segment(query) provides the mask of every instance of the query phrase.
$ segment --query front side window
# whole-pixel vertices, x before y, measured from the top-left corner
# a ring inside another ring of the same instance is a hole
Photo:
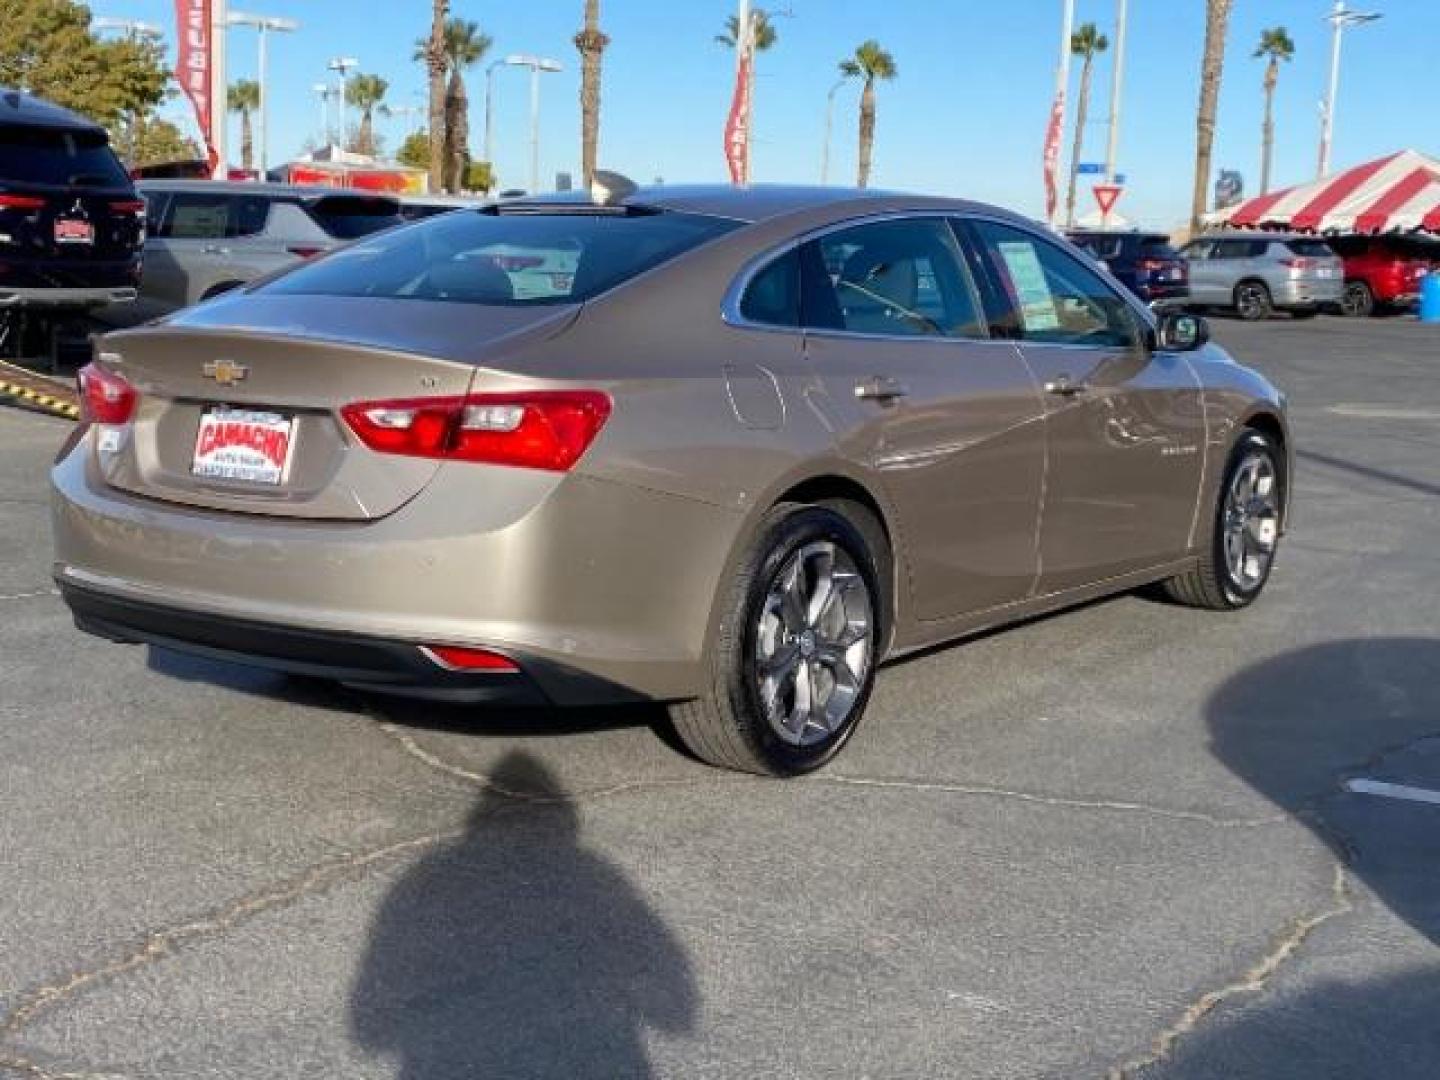
[[[272,281],[258,290],[265,293],[443,301],[505,306],[525,306],[583,302],[740,225],[737,221],[675,212],[631,213],[463,211],[436,216],[401,228],[375,234]]]
[[[915,218],[864,224],[824,235],[812,244],[818,256],[807,261],[805,323],[807,327],[892,336],[922,336],[984,338],[987,334],[971,284],[960,259],[949,224],[941,218]]]
[[[974,223],[988,267],[1003,292],[1008,324],[1016,336],[1031,342],[1133,348],[1139,341],[1139,326],[1129,306],[1094,271],[1057,246],[1029,232],[1006,225],[983,221]]]

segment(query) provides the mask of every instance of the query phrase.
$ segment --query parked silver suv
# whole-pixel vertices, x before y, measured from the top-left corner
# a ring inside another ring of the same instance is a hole
[[[145,245],[140,301],[149,314],[163,313],[207,299],[303,259],[326,252],[337,245],[401,223],[398,201],[392,197],[332,188],[193,180],[159,180],[143,182],[137,188],[146,201],[149,232]]]
[[[1192,306],[1233,308],[1243,320],[1267,319],[1275,310],[1286,310],[1296,317],[1311,317],[1324,307],[1340,304],[1344,289],[1343,261],[1322,241],[1311,237],[1280,234],[1233,233],[1202,236],[1180,250],[1189,263],[1190,299]]]

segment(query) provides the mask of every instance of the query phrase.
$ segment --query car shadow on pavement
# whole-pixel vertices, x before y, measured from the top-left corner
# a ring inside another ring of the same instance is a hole
[[[1409,971],[1379,979],[1327,980],[1292,996],[1276,997],[1220,1018],[1180,1042],[1171,1061],[1141,1075],[1168,1080],[1360,1080],[1383,1077],[1387,1080],[1434,1080],[1440,1060],[1440,1026],[1435,1023],[1436,1002],[1440,1000],[1440,968]]]
[[[1268,798],[1306,822],[1379,900],[1436,944],[1440,938],[1440,805],[1353,793],[1345,788],[1346,781],[1365,779],[1425,790],[1440,790],[1440,639],[1380,637],[1325,643],[1258,663],[1230,679],[1211,698],[1206,709],[1212,749],[1216,756]]]
[[[516,801],[500,791],[559,792],[558,781],[530,754],[512,751],[487,776],[494,789],[477,800],[462,836],[426,854],[389,891],[379,906],[348,1006],[353,1040],[372,1053],[396,1060],[403,1080],[604,1076],[618,1078],[652,1076],[646,1033],[686,1034],[697,1025],[701,1004],[692,966],[680,942],[624,873],[583,842],[577,804],[564,799]]]

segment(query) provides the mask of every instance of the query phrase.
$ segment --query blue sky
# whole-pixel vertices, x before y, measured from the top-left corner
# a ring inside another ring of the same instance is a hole
[[[781,41],[759,64],[753,172],[756,181],[818,180],[825,102],[839,60],[865,38],[875,37],[896,57],[900,77],[880,90],[874,185],[978,198],[1038,214],[1042,207],[1040,153],[1058,53],[1060,0],[776,0],[769,6],[794,13],[776,21]],[[613,42],[605,57],[601,162],[639,179],[674,182],[724,179],[721,133],[732,85],[733,58],[711,40],[736,5],[728,0],[604,0],[601,19]],[[1168,229],[1188,216],[1204,0],[1133,0],[1119,161],[1130,182],[1119,209],[1149,225]],[[300,19],[300,32],[271,38],[271,157],[292,153],[319,129],[319,103],[312,90],[330,57],[345,54],[390,80],[392,104],[423,104],[424,72],[410,60],[414,39],[427,31],[428,0],[231,0],[234,8]],[[1286,25],[1297,44],[1297,58],[1282,72],[1277,99],[1276,183],[1280,185],[1312,179],[1329,54],[1328,0],[1236,0],[1216,144],[1216,165],[1243,171],[1249,193],[1258,186],[1262,64],[1250,56],[1263,26]],[[1440,46],[1440,0],[1362,0],[1387,17],[1346,35],[1334,161],[1356,163],[1406,146],[1440,154],[1433,73]],[[455,13],[477,21],[496,40],[492,57],[520,50],[554,56],[566,67],[542,81],[542,176],[579,168],[578,58],[571,40],[581,18],[582,0],[452,0]],[[519,69],[496,71],[496,158],[502,184],[524,186],[528,177],[528,75]],[[847,87],[838,96],[831,179],[854,177],[857,90]],[[173,33],[173,0],[91,0],[95,14],[146,19]],[[1108,55],[1097,64],[1085,158],[1103,159],[1110,71]],[[256,50],[253,30],[230,31],[230,78],[253,76]],[[1114,0],[1078,0],[1078,21],[1093,20],[1113,38]],[[481,151],[483,72],[471,75],[472,150]],[[381,127],[394,147],[405,132],[398,119]]]

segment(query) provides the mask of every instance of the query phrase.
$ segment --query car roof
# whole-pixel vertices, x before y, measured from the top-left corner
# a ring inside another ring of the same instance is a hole
[[[1244,240],[1248,241],[1261,240],[1283,242],[1294,240],[1318,240],[1323,242],[1323,237],[1290,232],[1256,231],[1231,231],[1212,233],[1205,233],[1195,236],[1191,240]]]
[[[102,126],[78,114],[47,101],[12,89],[0,89],[0,123],[86,132],[105,132]]]
[[[1168,234],[1156,231],[1134,230],[1111,230],[1078,228],[1066,231],[1066,235],[1072,237],[1099,238],[1111,237],[1120,238],[1132,238],[1142,240],[1160,240],[1169,241]]]
[[[705,215],[754,224],[808,211],[831,210],[836,218],[871,213],[913,210],[980,212],[1019,220],[1017,215],[999,208],[960,199],[915,195],[874,189],[774,184],[739,186],[712,184],[708,185],[666,185],[640,188],[619,201],[620,205]],[[535,196],[503,201],[504,208],[560,206],[588,202],[585,192],[571,192],[558,195]]]
[[[225,181],[173,178],[156,178],[137,180],[137,188],[143,191],[178,191],[277,197],[291,197],[314,198],[340,196],[383,199],[398,202],[397,196],[389,193],[316,185],[301,185],[240,181]]]

